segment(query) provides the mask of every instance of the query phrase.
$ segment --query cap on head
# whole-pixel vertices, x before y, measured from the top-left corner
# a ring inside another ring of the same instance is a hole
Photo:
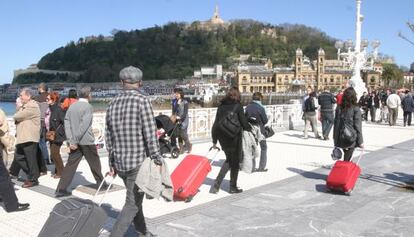
[[[134,83],[139,83],[142,79],[143,75],[142,71],[138,68],[131,66],[129,66],[124,68],[120,71],[119,76],[120,80],[124,81],[125,83],[136,84]]]

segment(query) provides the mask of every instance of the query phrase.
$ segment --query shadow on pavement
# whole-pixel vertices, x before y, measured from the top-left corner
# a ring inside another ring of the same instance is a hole
[[[383,176],[376,175],[372,174],[366,174],[364,173],[360,175],[360,178],[374,182],[376,182],[399,188],[405,188],[405,189],[414,191],[414,175],[411,175],[399,172],[395,172],[391,173],[384,173]]]
[[[287,170],[294,172],[301,175],[306,178],[313,179],[317,179],[326,180],[327,176],[327,175],[314,172],[306,171],[304,170],[291,167],[288,167]]]

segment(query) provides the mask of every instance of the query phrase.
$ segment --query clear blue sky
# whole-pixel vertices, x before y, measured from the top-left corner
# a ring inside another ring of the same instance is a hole
[[[252,19],[270,23],[275,25],[285,23],[298,23],[318,28],[330,36],[343,40],[355,38],[355,0],[224,0],[73,0],[0,0],[0,84],[11,82],[14,69],[25,68],[33,63],[37,63],[41,57],[57,48],[65,45],[72,40],[76,41],[81,37],[92,35],[109,35],[112,29],[130,30],[147,28],[156,25],[162,25],[171,21],[190,22],[197,20],[208,20],[212,15],[216,4],[219,5],[221,17],[225,20],[238,19]],[[414,42],[414,33],[409,30],[405,23],[408,20],[414,23],[414,0],[362,0],[362,13],[365,17],[362,29],[362,37],[370,40],[379,39],[381,43],[380,52],[394,57],[397,64],[407,66],[414,61],[414,46],[398,37],[397,33],[401,31]]]

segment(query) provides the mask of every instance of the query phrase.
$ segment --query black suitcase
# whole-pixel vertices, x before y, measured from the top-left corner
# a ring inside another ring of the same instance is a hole
[[[98,204],[91,200],[76,198],[68,198],[55,205],[47,220],[39,234],[38,237],[95,237],[99,236],[100,231],[104,225],[107,218],[107,214],[101,206],[102,201]],[[104,180],[99,187],[93,199],[95,199],[101,188]],[[113,179],[112,178],[104,196],[106,195],[112,184]]]
[[[68,198],[55,205],[50,215],[39,234],[38,237],[50,237],[54,236],[59,237],[70,237],[79,236],[90,237],[99,236],[99,233],[107,218],[107,215],[103,208],[94,203],[93,201],[79,198]]]

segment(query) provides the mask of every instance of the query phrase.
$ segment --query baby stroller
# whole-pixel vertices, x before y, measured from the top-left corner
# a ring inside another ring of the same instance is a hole
[[[159,115],[155,117],[155,119],[157,127],[157,135],[160,146],[160,153],[163,155],[167,153],[170,153],[172,158],[176,158],[179,156],[180,152],[178,148],[179,147],[174,146],[174,148],[171,144],[171,138],[174,137],[176,130],[177,132],[177,126],[178,128],[179,124],[180,123],[174,124],[167,115]]]

